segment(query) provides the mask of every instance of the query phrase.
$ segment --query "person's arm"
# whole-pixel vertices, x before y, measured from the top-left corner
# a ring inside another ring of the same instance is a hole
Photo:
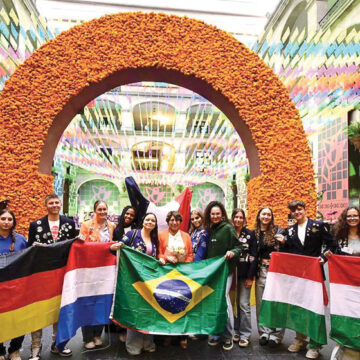
[[[192,262],[194,259],[192,248],[192,244],[190,236],[187,233],[183,232],[180,234],[183,236],[183,240],[185,244],[186,250],[186,256],[184,262]]]
[[[165,254],[166,246],[164,246],[165,241],[164,236],[159,234],[158,237],[158,244],[159,242],[158,249],[158,255],[159,263],[163,265],[166,264],[166,258]]]
[[[207,232],[204,230],[199,233],[200,239],[196,254],[195,255],[194,261],[200,261],[206,259],[207,255],[207,250],[209,241],[209,237]]]
[[[239,241],[238,240],[238,236],[234,228],[230,225],[229,226],[229,232],[228,236],[230,237],[230,246],[231,250],[229,250],[226,254],[226,258],[232,258],[234,257],[239,258],[241,254],[242,250],[242,247]],[[229,252],[233,253],[233,256],[229,256]]]
[[[36,231],[36,226],[33,226],[36,224],[30,223],[29,230],[27,246],[28,247],[32,246],[35,241],[36,243],[36,237],[35,239]]]
[[[332,254],[336,251],[337,247],[337,245],[327,226],[322,222],[320,222],[320,228],[322,240],[322,244],[325,245],[325,249],[323,253],[320,256],[323,261],[320,260],[321,264],[327,261],[327,257],[326,254],[330,254],[328,252],[329,250]]]

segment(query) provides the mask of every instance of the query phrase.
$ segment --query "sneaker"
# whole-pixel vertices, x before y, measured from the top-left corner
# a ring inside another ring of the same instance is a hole
[[[271,334],[269,338],[268,345],[269,347],[273,348],[277,347],[280,343],[281,342],[276,336],[272,335]]]
[[[147,352],[151,353],[156,352],[156,346],[155,345],[153,346],[148,349],[144,349],[145,352]]]
[[[309,349],[306,354],[305,357],[309,359],[314,359],[318,358],[319,354],[319,349]]]
[[[37,347],[32,347],[31,352],[31,356],[30,354],[29,360],[40,360],[41,356],[40,355],[42,347],[40,344],[40,347],[36,346]]]
[[[240,335],[239,334],[235,334],[233,337],[233,342],[239,342],[240,338]]]
[[[233,347],[233,340],[231,339],[226,339],[223,345],[223,349],[227,351],[231,350]]]
[[[267,334],[262,334],[260,338],[259,339],[259,344],[262,346],[266,345],[267,344],[268,344],[269,339],[269,335]]]
[[[289,352],[296,353],[306,348],[307,343],[303,341],[295,339],[294,343],[289,346],[288,349]]]
[[[249,343],[249,339],[245,338],[240,338],[239,343],[239,347],[246,348],[244,347],[248,347]]]
[[[103,346],[103,341],[102,343],[101,337],[94,337],[93,341],[96,347],[100,347]]]
[[[51,346],[51,353],[61,355],[59,356],[67,357],[72,356],[72,352],[69,348],[63,347],[65,348],[61,351],[59,351],[54,342]]]
[[[84,348],[88,350],[93,349],[97,346],[95,345],[94,341],[89,341],[91,342],[88,342],[84,344]]]
[[[8,357],[11,360],[21,360],[20,353],[19,355],[19,350],[18,350],[16,351],[15,351],[9,354]]]
[[[208,345],[211,346],[217,346],[219,344],[220,340],[221,339],[214,338],[210,338],[208,341]]]

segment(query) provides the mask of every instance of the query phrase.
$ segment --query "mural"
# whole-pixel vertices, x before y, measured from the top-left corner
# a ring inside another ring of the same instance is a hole
[[[193,193],[191,205],[191,208],[196,208],[204,210],[209,202],[214,201],[219,201],[224,203],[225,196],[223,190],[218,186],[214,184],[210,183],[205,183],[192,187]]]
[[[144,184],[140,184],[140,189],[143,195],[151,202],[158,206],[163,206],[172,200],[173,200],[173,193],[171,187],[167,185],[158,185]]]

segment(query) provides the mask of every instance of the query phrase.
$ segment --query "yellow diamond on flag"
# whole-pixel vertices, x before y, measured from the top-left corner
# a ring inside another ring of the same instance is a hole
[[[165,275],[158,278],[146,281],[145,282],[139,281],[133,284],[134,287],[146,301],[168,321],[173,323],[182,317],[215,290],[206,285],[204,286],[186,276],[174,269]]]

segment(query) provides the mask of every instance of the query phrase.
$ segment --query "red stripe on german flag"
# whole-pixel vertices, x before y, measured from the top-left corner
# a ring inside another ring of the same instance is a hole
[[[57,322],[59,313],[62,289],[66,265],[70,249],[73,241],[71,240],[49,245],[45,247],[32,247],[20,252],[6,256],[4,264],[0,269],[0,343],[45,327]]]

